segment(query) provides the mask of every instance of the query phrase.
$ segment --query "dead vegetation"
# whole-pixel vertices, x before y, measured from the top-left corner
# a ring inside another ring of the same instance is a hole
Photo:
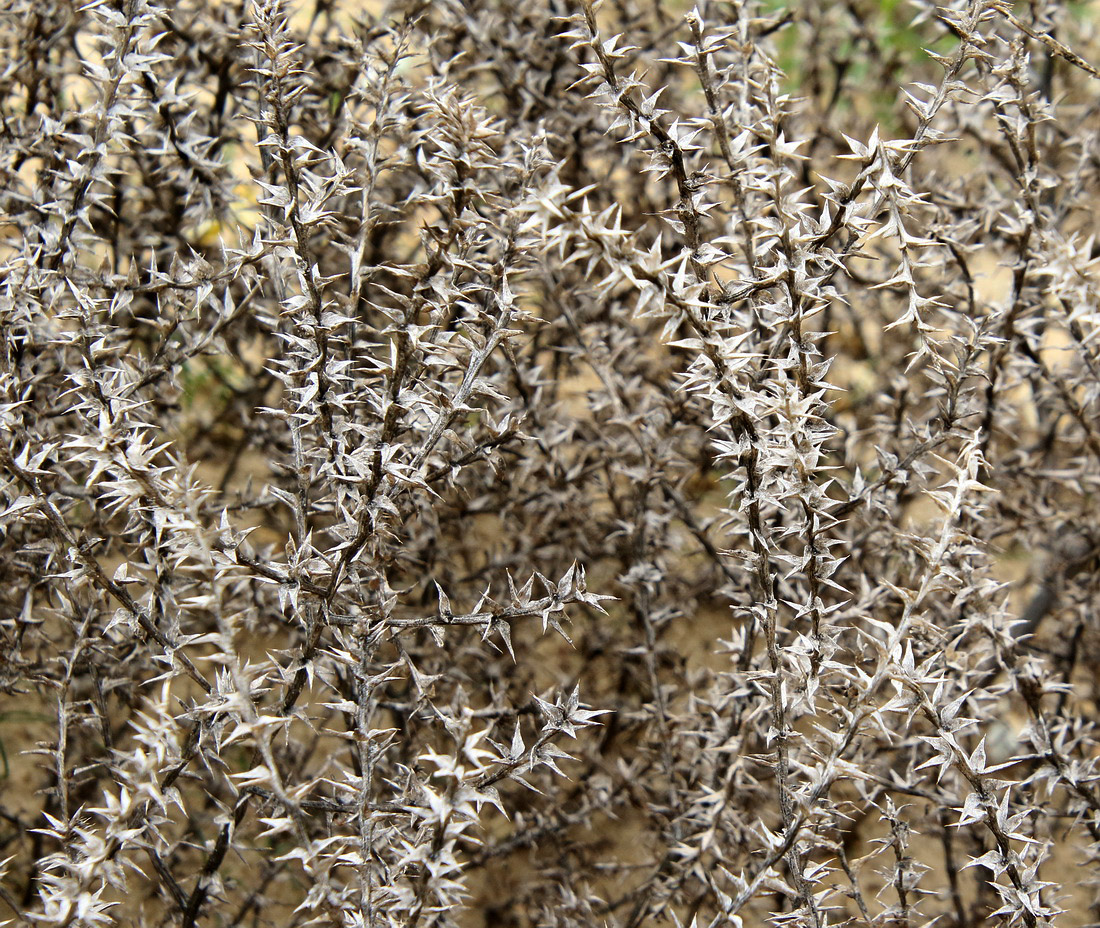
[[[1,904],[12,923],[46,925],[620,926],[1081,926],[1100,922],[1100,784],[1097,774],[1100,326],[1093,219],[1100,192],[1098,41],[1088,5],[1050,0],[702,2],[695,8],[652,0],[399,0],[390,4],[13,0],[0,18],[0,666]]]

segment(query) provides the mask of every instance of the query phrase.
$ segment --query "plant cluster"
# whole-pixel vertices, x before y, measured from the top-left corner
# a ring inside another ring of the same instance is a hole
[[[65,926],[784,926],[1073,926],[1100,923],[1100,563],[1100,253],[1092,229],[1100,183],[1100,43],[1090,5],[1052,0],[789,0],[523,0],[178,0],[11,0],[0,19],[0,854],[0,914],[12,924]]]

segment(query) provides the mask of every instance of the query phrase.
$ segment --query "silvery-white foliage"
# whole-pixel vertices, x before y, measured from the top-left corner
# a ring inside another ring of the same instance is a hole
[[[1082,925],[1100,922],[1100,784],[1097,724],[1100,449],[1100,282],[1092,224],[1100,194],[1100,42],[1089,4],[1062,0],[839,1],[395,0],[11,1],[0,21],[0,724],[0,908],[9,924],[160,926],[889,926]]]

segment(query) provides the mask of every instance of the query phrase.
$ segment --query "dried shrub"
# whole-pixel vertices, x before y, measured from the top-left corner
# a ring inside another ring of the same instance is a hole
[[[0,608],[3,776],[0,902],[15,922],[41,925],[650,926],[681,925],[1083,925],[1100,921],[1100,784],[1097,725],[1100,430],[1100,271],[1090,223],[1100,200],[1100,48],[1090,4],[1036,0],[699,2],[553,0],[210,2],[12,0],[3,14],[0,86]]]

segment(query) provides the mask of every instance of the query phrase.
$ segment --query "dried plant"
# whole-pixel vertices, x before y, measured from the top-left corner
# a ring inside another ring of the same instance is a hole
[[[0,760],[0,903],[10,924],[69,926],[813,926],[1075,926],[1100,923],[1100,623],[1100,250],[1090,227],[1100,196],[1100,56],[1094,4],[1054,0],[789,0],[605,0],[347,0],[179,0],[11,0],[0,25],[0,274]]]

